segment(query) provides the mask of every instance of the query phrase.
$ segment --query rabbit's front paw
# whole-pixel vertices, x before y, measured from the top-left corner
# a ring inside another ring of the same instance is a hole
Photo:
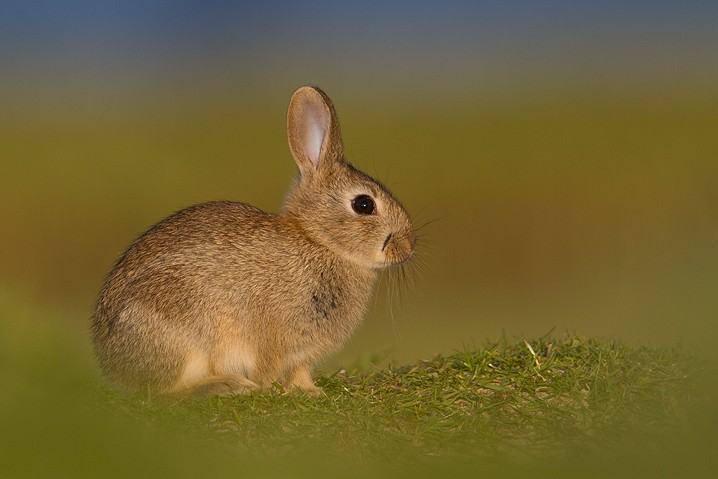
[[[315,385],[312,380],[309,368],[306,367],[297,369],[291,377],[289,383],[292,388],[303,392],[312,396],[318,396],[322,394],[322,389]]]

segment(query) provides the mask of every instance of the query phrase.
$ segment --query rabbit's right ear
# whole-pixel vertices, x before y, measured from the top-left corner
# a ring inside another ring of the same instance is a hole
[[[287,126],[289,146],[302,176],[310,175],[327,163],[341,160],[343,156],[343,146],[337,116],[332,103],[328,96],[317,87],[305,86],[295,90],[290,101],[287,117]]]

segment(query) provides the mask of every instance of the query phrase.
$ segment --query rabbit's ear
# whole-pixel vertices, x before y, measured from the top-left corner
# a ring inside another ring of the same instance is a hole
[[[309,174],[321,168],[324,163],[341,160],[343,156],[343,146],[337,116],[331,101],[326,94],[316,87],[304,86],[295,91],[290,101],[287,118],[287,125],[289,146],[302,175]]]

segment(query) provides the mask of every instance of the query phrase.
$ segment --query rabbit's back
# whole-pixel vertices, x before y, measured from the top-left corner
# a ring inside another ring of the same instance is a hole
[[[274,223],[273,216],[244,203],[212,202],[193,206],[175,213],[160,222],[135,241],[125,253],[107,278],[97,306],[96,327],[110,331],[118,313],[135,302],[163,311],[162,319],[179,325],[192,317],[191,311],[198,308],[219,306],[208,295],[221,294],[234,290],[235,284],[243,281],[243,276],[250,276],[254,261],[248,260],[260,239],[257,235],[267,235],[266,225]]]

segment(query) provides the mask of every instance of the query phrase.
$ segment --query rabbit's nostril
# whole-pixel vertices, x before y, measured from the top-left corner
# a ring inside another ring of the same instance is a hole
[[[384,251],[386,248],[393,235],[393,233],[390,233],[386,238],[384,242],[382,247],[382,251]]]

